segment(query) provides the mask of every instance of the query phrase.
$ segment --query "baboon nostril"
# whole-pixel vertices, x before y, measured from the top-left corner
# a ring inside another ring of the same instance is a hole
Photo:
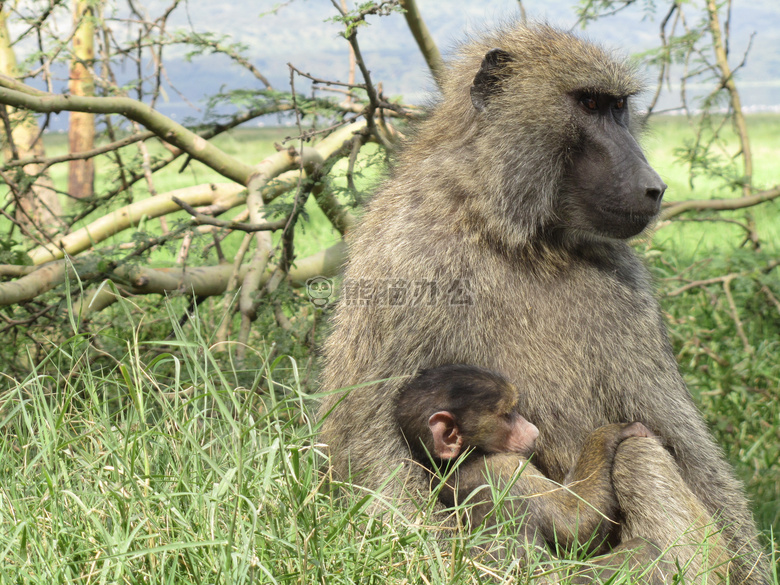
[[[658,201],[663,195],[665,191],[667,186],[663,183],[661,187],[650,187],[646,188],[646,193],[645,191],[646,196],[654,201]]]

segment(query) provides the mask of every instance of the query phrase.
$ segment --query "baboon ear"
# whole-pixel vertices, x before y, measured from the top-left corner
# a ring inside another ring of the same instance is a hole
[[[433,414],[429,419],[428,424],[433,436],[434,450],[434,455],[440,459],[454,459],[461,453],[462,447],[462,438],[455,418],[453,414],[447,411],[441,411]]]
[[[477,110],[481,112],[486,108],[489,98],[498,91],[501,79],[507,76],[505,65],[513,60],[510,54],[502,49],[494,48],[487,52],[482,61],[480,68],[473,81],[470,91],[472,103]]]

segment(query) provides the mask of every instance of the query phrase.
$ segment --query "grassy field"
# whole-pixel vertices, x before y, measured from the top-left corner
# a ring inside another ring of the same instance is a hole
[[[348,486],[338,490],[320,472],[323,457],[316,439],[316,342],[323,338],[322,316],[290,298],[288,309],[297,311],[293,332],[282,332],[264,315],[255,324],[251,360],[242,366],[214,347],[214,331],[222,318],[221,299],[206,300],[182,326],[183,299],[135,299],[114,305],[87,330],[63,305],[62,327],[44,331],[51,341],[46,357],[29,372],[0,383],[0,583],[441,583],[526,582],[531,569],[546,570],[532,561],[528,570],[513,560],[495,564],[470,553],[488,534],[454,534],[442,539],[422,508],[418,517],[406,519],[397,513],[376,514],[377,507],[392,508],[376,495]],[[650,240],[636,244],[655,274],[679,365],[714,434],[747,487],[760,526],[769,541],[780,528],[780,314],[760,287],[780,292],[777,273],[762,274],[761,267],[778,256],[780,213],[774,202],[753,211],[762,246],[759,252],[740,247],[741,229],[731,224],[680,222],[659,229]],[[680,117],[655,121],[645,141],[649,159],[670,186],[669,199],[735,196],[700,178],[691,192],[686,171],[674,159],[671,151],[689,135]],[[780,181],[774,162],[780,157],[780,117],[751,116],[758,184],[769,186]],[[288,130],[237,130],[216,143],[249,164],[258,162]],[[337,240],[318,208],[308,205],[309,221],[299,228],[296,247],[302,257]],[[223,179],[193,161],[182,174],[170,168],[155,179],[158,192]],[[690,280],[701,280],[738,272],[730,287],[741,333],[722,283],[698,287],[680,295],[665,296]],[[175,258],[175,248],[164,248],[151,258],[155,264],[168,264]],[[65,149],[62,135],[46,138],[50,155]],[[233,235],[224,248],[228,257],[238,244]],[[111,243],[129,241],[129,234],[120,234]],[[147,196],[140,182],[133,197]],[[766,547],[777,561],[777,543]],[[62,186],[65,176],[58,168],[55,180]],[[577,561],[564,559],[559,566],[575,566]],[[369,174],[363,188],[376,179]],[[102,166],[101,186],[108,171]]]

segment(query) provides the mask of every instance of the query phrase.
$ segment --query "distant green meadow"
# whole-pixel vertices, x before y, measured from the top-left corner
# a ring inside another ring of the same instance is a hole
[[[693,140],[695,134],[684,116],[658,116],[651,119],[642,141],[649,161],[669,186],[665,196],[665,201],[680,201],[688,199],[730,198],[739,196],[740,192],[725,190],[721,184],[704,176],[694,177],[692,186],[688,168],[676,158],[675,151],[687,141]],[[722,223],[686,223],[663,228],[654,234],[654,241],[662,245],[682,246],[689,255],[728,252],[729,243],[739,243],[739,227]],[[780,182],[777,162],[780,158],[780,115],[755,114],[747,116],[754,159],[754,183],[757,188],[770,188]],[[294,138],[283,146],[297,145],[295,127],[269,128],[239,128],[218,137],[212,141],[226,152],[246,164],[256,164],[276,151],[273,144]],[[158,193],[209,182],[224,182],[229,181],[197,161],[191,161],[181,173],[182,158],[154,175],[154,184]],[[306,207],[310,215],[305,235],[297,240],[298,254],[303,257],[337,241],[339,237],[312,201]],[[754,215],[759,235],[765,239],[765,244],[776,250],[780,243],[780,219],[777,202],[758,207]],[[64,134],[49,133],[44,137],[48,155],[60,155],[66,153],[68,137]],[[383,173],[380,168],[370,168],[356,182],[366,197]],[[106,171],[110,168],[106,157],[98,157],[97,163],[96,194],[107,184]],[[59,188],[65,190],[67,185],[67,165],[61,164],[52,168],[52,177]],[[137,200],[148,196],[145,180],[132,186],[133,199]],[[237,248],[242,235],[234,234],[226,240],[227,249]],[[347,165],[343,161],[337,165],[335,174],[343,176]],[[743,217],[744,211],[720,214],[719,217]],[[166,152],[162,148],[149,143],[152,154]],[[734,133],[728,133],[731,139],[732,153],[737,151]],[[122,152],[136,154],[136,146],[129,146]],[[127,241],[127,234],[118,234],[114,241]],[[368,145],[363,152],[376,152],[375,145]],[[174,217],[187,218],[183,212]],[[95,212],[92,217],[99,217],[102,212]],[[153,224],[148,229],[155,232]]]
[[[681,201],[692,199],[732,198],[741,196],[741,192],[727,190],[719,183],[703,176],[694,177],[692,186],[688,167],[676,159],[675,151],[686,142],[694,139],[695,135],[684,116],[661,116],[651,120],[643,142],[648,159],[669,187],[664,197],[665,201]],[[706,256],[712,253],[728,253],[730,246],[740,244],[739,227],[722,223],[680,223],[660,230],[653,235],[654,242],[663,246],[679,247],[678,251],[695,257]],[[754,172],[754,186],[759,189],[768,189],[780,184],[780,167],[777,162],[780,158],[780,115],[770,114],[755,114],[746,116],[750,134]],[[780,209],[777,202],[753,208],[752,214],[756,222],[756,228],[765,245],[776,251],[780,250]],[[732,132],[727,132],[732,155],[738,151],[736,138]],[[744,217],[745,210],[717,215],[719,217]]]

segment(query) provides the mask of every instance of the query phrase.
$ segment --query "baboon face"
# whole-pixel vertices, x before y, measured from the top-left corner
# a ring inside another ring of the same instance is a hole
[[[628,96],[619,96],[581,91],[569,96],[580,135],[576,143],[572,145],[569,167],[562,185],[560,215],[564,227],[605,237],[625,239],[636,235],[646,228],[659,211],[666,185],[649,165],[636,141],[629,130]]]
[[[493,416],[487,416],[485,422],[490,424],[490,431],[485,433],[486,437],[483,446],[474,440],[474,446],[480,447],[484,453],[514,452],[529,457],[534,450],[536,440],[539,433],[538,428],[516,412],[509,413],[491,413]]]
[[[523,53],[494,48],[485,53],[470,89],[471,105],[478,113],[478,123],[490,128],[491,136],[500,138],[503,144],[511,144],[504,166],[536,181],[556,184],[555,193],[548,196],[550,226],[571,234],[622,239],[630,238],[642,232],[658,213],[666,185],[648,163],[632,133],[628,99],[642,87],[626,73],[616,71],[617,65],[604,53],[592,51],[592,47],[566,35],[551,35],[548,45],[523,44]],[[521,218],[529,214],[523,208],[515,211]],[[589,64],[584,57],[598,56]]]
[[[458,458],[466,449],[472,449],[481,455],[513,452],[527,457],[533,452],[539,432],[535,426],[517,412],[518,390],[501,375],[480,367],[461,364],[450,364],[420,371],[400,392],[396,403],[395,416],[400,429],[413,451],[424,462],[427,455],[418,449],[421,441],[428,453],[441,460]]]

